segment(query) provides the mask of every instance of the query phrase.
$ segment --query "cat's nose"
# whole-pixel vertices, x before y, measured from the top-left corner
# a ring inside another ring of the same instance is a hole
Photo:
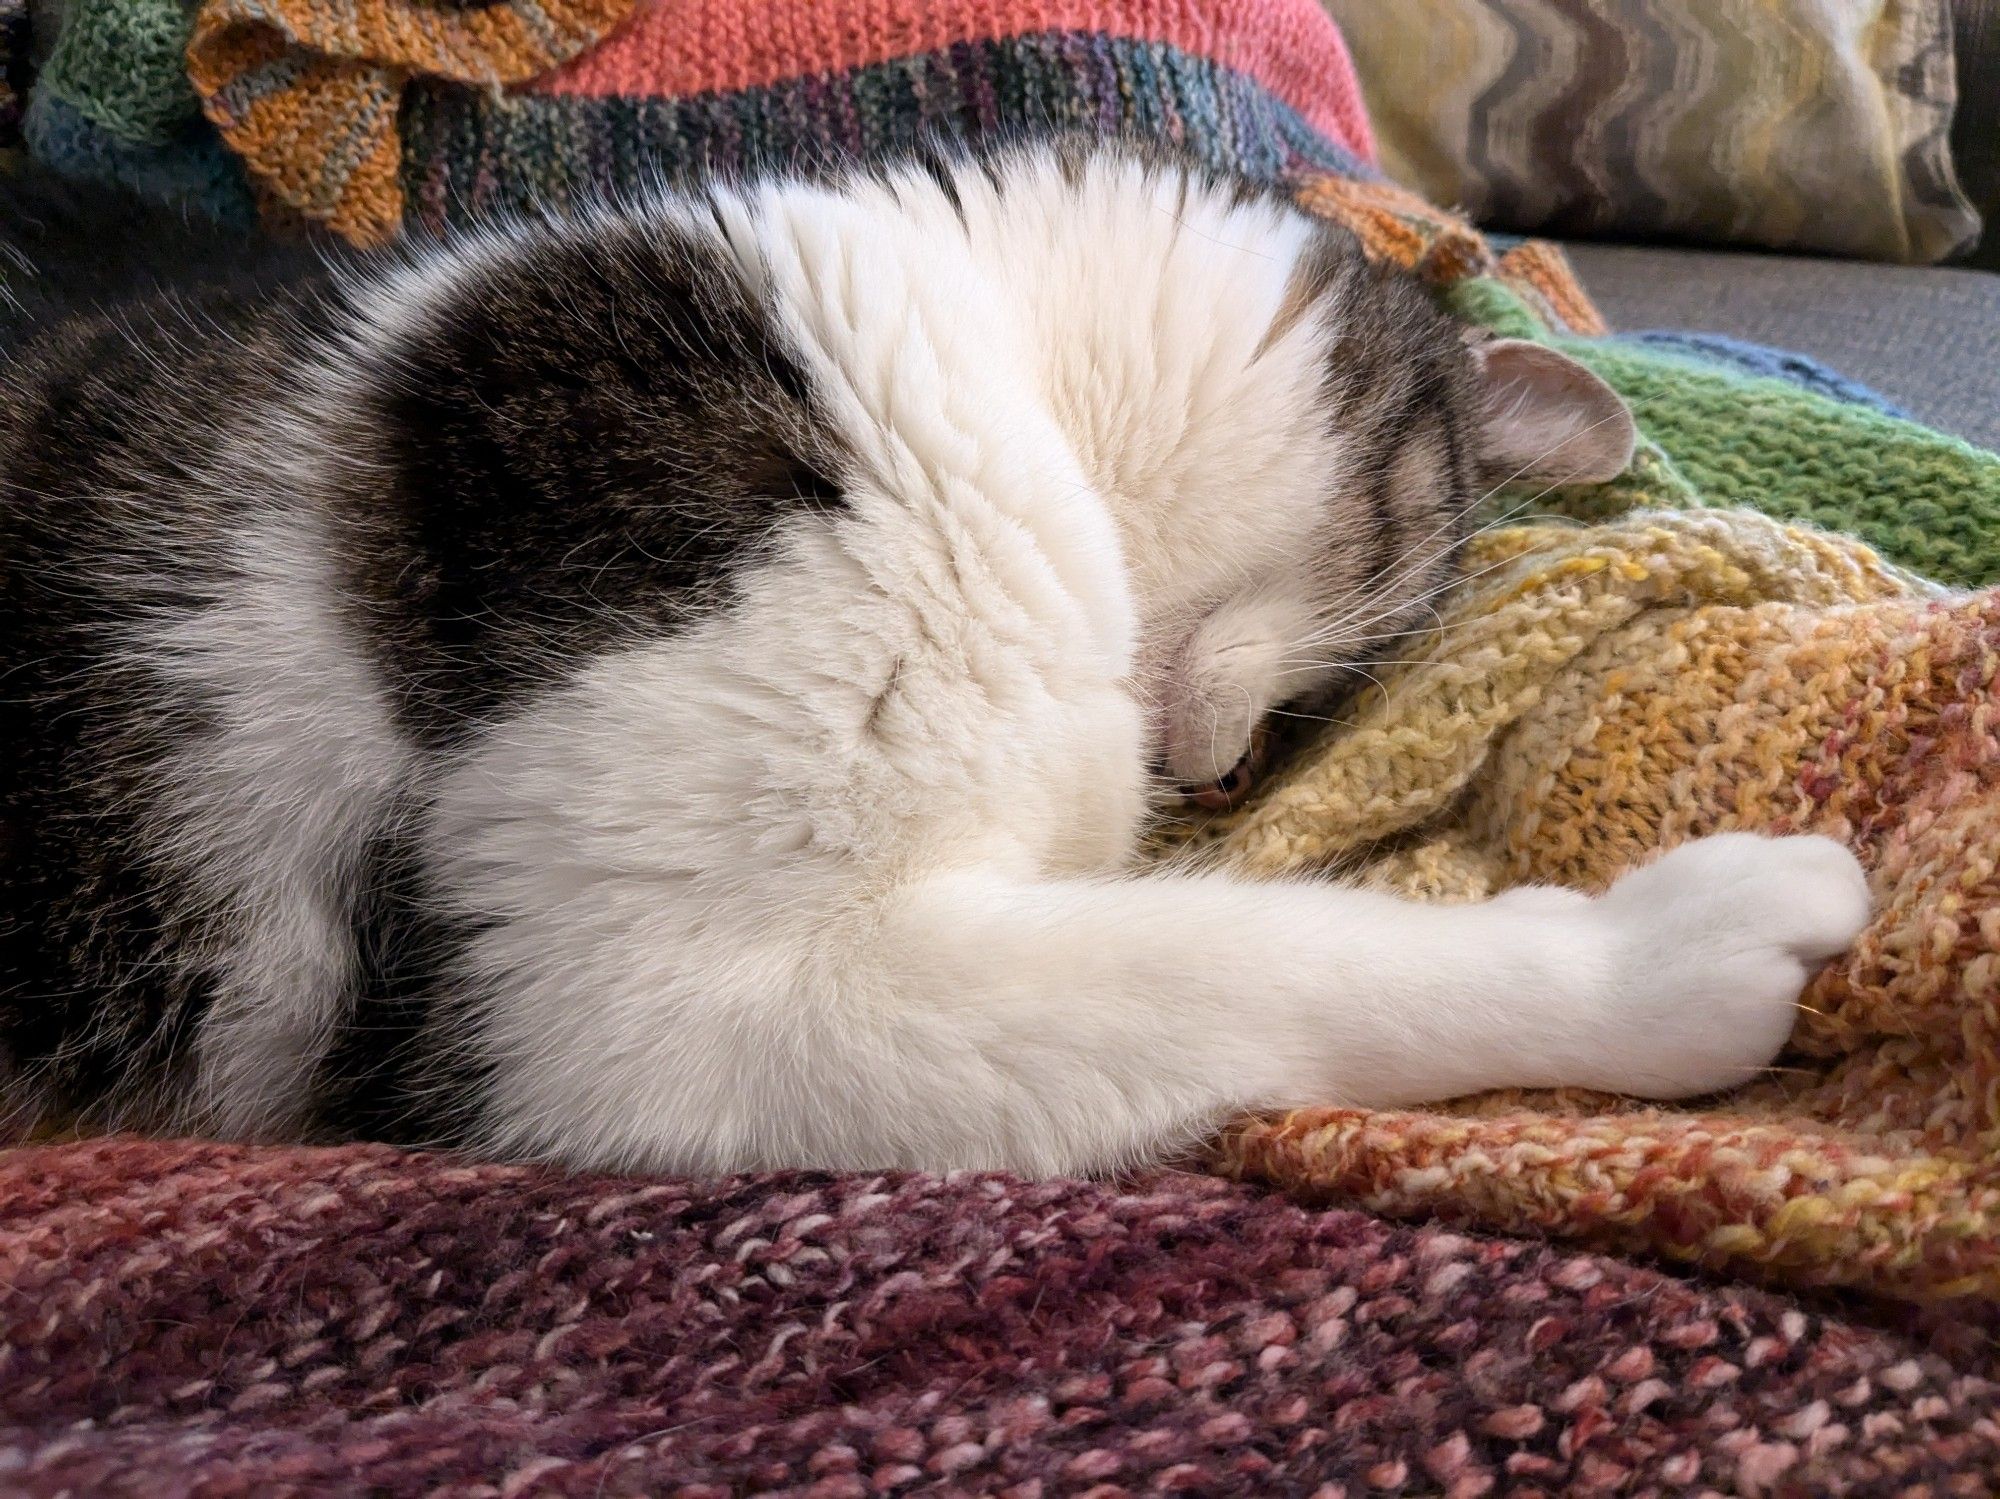
[[[1235,806],[1248,791],[1255,779],[1255,771],[1251,763],[1251,755],[1246,753],[1222,778],[1202,786],[1182,788],[1182,794],[1197,805],[1214,810],[1226,810]]]
[[[1199,785],[1183,787],[1181,794],[1197,805],[1212,810],[1227,810],[1241,803],[1248,794],[1264,764],[1269,740],[1266,724],[1259,724],[1252,734],[1251,743],[1241,758],[1221,777],[1215,781]]]

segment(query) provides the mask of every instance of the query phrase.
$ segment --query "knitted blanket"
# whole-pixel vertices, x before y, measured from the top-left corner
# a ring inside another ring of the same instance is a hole
[[[1872,869],[1881,914],[1854,954],[1815,983],[1789,1070],[1709,1110],[1635,1110],[1597,1099],[1500,1099],[1397,1115],[1315,1110],[1231,1131],[1222,1166],[1321,1196],[1668,1253],[1716,1267],[1917,1297],[1995,1293],[2000,1086],[1991,621],[1988,596],[1941,592],[1988,583],[2000,568],[2000,459],[1906,422],[1821,370],[1739,349],[1609,338],[1552,249],[1495,245],[1368,173],[1368,135],[1340,41],[1311,0],[916,4],[916,0],[623,7],[623,0],[502,0],[476,8],[411,0],[207,0],[190,24],[158,0],[72,0],[26,122],[152,118],[219,130],[267,207],[371,239],[405,219],[470,217],[525,198],[841,145],[866,151],[929,127],[967,132],[1050,122],[1167,134],[1223,165],[1292,183],[1302,205],[1349,225],[1372,253],[1413,266],[1465,313],[1506,332],[1562,342],[1632,400],[1646,440],[1628,477],[1594,490],[1498,498],[1491,531],[1440,630],[1239,815],[1199,830],[1259,872],[1340,865],[1396,887],[1453,899],[1533,878],[1600,884],[1660,846],[1718,828],[1821,829],[1852,842]],[[118,110],[106,58],[160,55],[160,35],[187,46],[186,74],[146,73],[148,108]],[[143,32],[152,50],[104,46]]]
[[[1260,875],[1327,868],[1427,898],[1466,899],[1528,881],[1600,888],[1659,849],[1718,830],[1818,831],[1847,841],[1869,869],[1878,915],[1852,951],[1806,992],[1792,1053],[1765,1081],[1702,1109],[1640,1108],[1605,1098],[1497,1096],[1419,1112],[1311,1110],[1234,1129],[1220,1152],[1225,1169],[1282,1184],[1308,1197],[1564,1235],[1762,1276],[1925,1298],[2000,1294],[2000,592],[1957,590],[2000,573],[2000,458],[1916,427],[1800,370],[1691,358],[1685,349],[1569,336],[1553,299],[1537,313],[1504,286],[1504,263],[1447,290],[1462,310],[1515,334],[1556,338],[1631,400],[1648,441],[1625,480],[1590,491],[1496,499],[1496,517],[1530,519],[1483,533],[1437,633],[1412,646],[1255,804],[1197,830]]]
[[[67,0],[36,78],[17,9],[0,0],[0,38],[29,149],[54,164],[231,215],[313,219],[359,240],[588,188],[835,147],[865,152],[916,134],[1049,124],[1164,134],[1219,165],[1279,181],[1484,323],[1576,351],[1633,401],[1646,438],[1630,476],[1598,490],[1501,495],[1445,622],[1237,815],[1190,830],[1258,872],[1330,867],[1434,899],[1463,898],[1528,878],[1600,883],[1658,846],[1719,827],[1818,828],[1851,841],[1872,869],[1882,912],[1855,952],[1815,984],[1787,1070],[1705,1109],[1640,1109],[1579,1095],[1489,1098],[1403,1114],[1324,1109],[1237,1125],[1216,1152],[1234,1182],[1174,1173],[1118,1184],[779,1174],[711,1183],[568,1176],[390,1152],[98,1141],[0,1153],[0,1490],[31,1495],[1096,1493],[1984,1493],[1999,1462],[1994,1171],[1999,1126],[1993,596],[1967,592],[2000,572],[2000,460],[1916,427],[1810,363],[1710,341],[1612,339],[1551,249],[1494,243],[1376,179],[1346,55],[1312,0],[1065,3],[543,0]],[[1491,1229],[1532,1230],[1790,1282],[1787,1294],[1697,1282]],[[1489,1229],[1396,1226],[1355,1206]]]
[[[1593,1255],[1306,1209],[1266,1190],[1171,1173],[1117,1187],[990,1178],[780,1176],[699,1183],[558,1175],[362,1149],[262,1149],[112,1141],[0,1155],[0,1491],[26,1499],[319,1494],[846,1499],[869,1495],[1236,1495],[1985,1494],[2000,1462],[1990,1318],[1858,1314],[1745,1289],[1704,1287]]]
[[[1267,180],[1307,165],[1343,172],[1361,171],[1373,150],[1359,89],[1338,32],[1313,0],[755,0],[691,5],[635,0],[202,0],[66,0],[47,62],[30,95],[23,132],[36,155],[68,172],[119,181],[245,223],[258,202],[269,216],[314,220],[359,243],[386,239],[410,216],[435,225],[590,191],[830,152],[864,156],[935,133],[952,135],[1049,126],[1165,137],[1219,166]]]

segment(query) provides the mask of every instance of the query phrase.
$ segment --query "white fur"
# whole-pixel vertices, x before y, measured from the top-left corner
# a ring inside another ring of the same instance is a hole
[[[190,705],[214,721],[208,733],[185,742],[154,771],[171,791],[157,804],[164,815],[147,827],[144,854],[185,903],[216,924],[207,935],[186,934],[173,950],[186,982],[210,984],[213,998],[194,1045],[198,1082],[189,1094],[166,1101],[170,1117],[239,1135],[289,1130],[304,1122],[313,1066],[340,1017],[335,1000],[353,979],[352,913],[362,847],[394,793],[408,760],[377,683],[338,628],[328,538],[310,510],[272,503],[230,540],[226,555],[203,559],[217,578],[214,594],[194,608],[159,612],[136,636],[130,663],[153,680],[166,700]]]
[[[356,335],[271,414],[216,469],[268,475],[204,602],[132,633],[136,666],[213,714],[214,730],[178,753],[153,856],[234,938],[187,948],[214,988],[187,1116],[241,1134],[294,1128],[353,979],[352,921],[366,840],[406,802],[429,807],[420,835],[440,903],[479,926],[462,978],[470,1047],[492,1066],[480,1146],[595,1165],[703,1170],[790,1165],[1099,1170],[1155,1155],[1234,1110],[1316,1102],[1399,1105],[1501,1084],[1584,1084],[1665,1097],[1739,1082],[1783,1042],[1798,987],[1866,918],[1867,897],[1852,857],[1821,839],[1716,838],[1681,849],[1599,897],[1524,890],[1475,907],[1429,908],[1327,885],[1133,869],[1155,754],[1186,780],[1226,770],[1279,693],[1288,643],[1319,622],[1307,545],[1349,458],[1314,406],[1340,307],[1287,309],[1308,228],[1275,206],[1237,205],[1107,158],[1075,182],[1032,153],[957,180],[964,220],[921,173],[853,187],[758,186],[697,210],[667,199],[644,208],[712,235],[780,319],[845,441],[847,510],[785,530],[725,607],[672,638],[603,655],[436,767],[405,741],[340,611],[323,519],[301,502],[342,461],[329,416],[504,236],[402,269],[365,293]],[[1511,438],[1531,441],[1528,406],[1509,398]],[[1589,454],[1613,462],[1623,426]]]
[[[449,902],[491,925],[472,950],[466,990],[495,1087],[482,1145],[586,1164],[701,1170],[787,1165],[1103,1169],[1156,1153],[1234,1110],[1302,1103],[1405,1104],[1502,1084],[1586,1084],[1663,1097],[1740,1082],[1781,1044],[1809,969],[1851,939],[1868,907],[1853,858],[1823,839],[1714,839],[1678,851],[1600,897],[1527,890],[1472,907],[1430,908],[1315,883],[1248,885],[1214,874],[1136,874],[1129,865],[1148,799],[1145,765],[1163,729],[1136,681],[1148,665],[1199,645],[1244,648],[1257,609],[1283,608],[1288,577],[1343,455],[1309,411],[1327,329],[1309,318],[1272,333],[1305,234],[1281,212],[1190,196],[1125,166],[1094,166],[1079,189],[1030,156],[1000,177],[961,176],[968,232],[923,177],[858,189],[770,186],[726,202],[714,219],[747,279],[774,300],[853,451],[849,513],[788,532],[727,609],[675,639],[609,655],[488,733],[441,780],[427,846]],[[1193,727],[1179,722],[1179,764],[1206,771]]]

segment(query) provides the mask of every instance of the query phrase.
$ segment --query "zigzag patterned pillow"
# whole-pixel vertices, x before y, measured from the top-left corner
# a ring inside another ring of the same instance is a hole
[[[1378,136],[1382,164],[1398,180],[1493,227],[1581,237],[1606,234],[1748,243],[1895,261],[1932,262],[1969,246],[1980,225],[1954,174],[1947,138],[1957,96],[1951,22],[1945,0],[1512,0],[1325,0],[1353,51]]]

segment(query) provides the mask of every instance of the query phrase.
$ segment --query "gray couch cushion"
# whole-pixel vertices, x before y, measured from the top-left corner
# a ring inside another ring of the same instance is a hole
[[[1810,355],[1878,391],[1919,419],[1990,448],[2000,449],[2000,275],[1967,269],[1907,267],[1745,253],[1574,243],[1565,246],[1580,278],[1614,328],[1625,332],[1657,328],[1713,332]]]

